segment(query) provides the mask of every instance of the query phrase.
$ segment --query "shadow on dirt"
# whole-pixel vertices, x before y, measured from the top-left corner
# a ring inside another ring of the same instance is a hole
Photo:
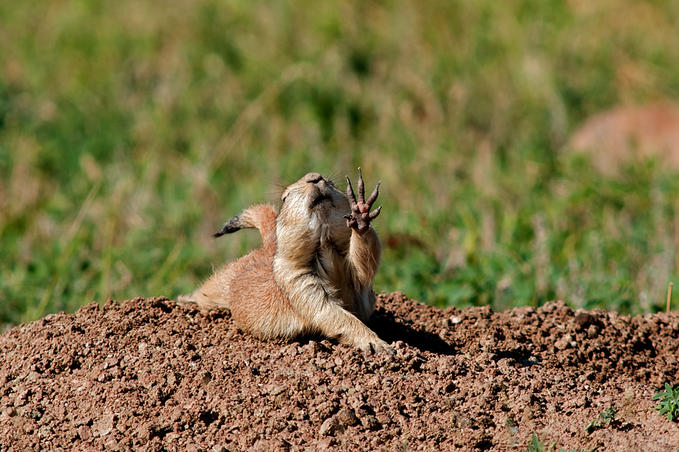
[[[420,350],[441,355],[453,355],[457,353],[457,348],[441,339],[438,335],[425,331],[418,330],[407,324],[403,323],[403,319],[398,320],[394,313],[378,308],[368,322],[368,326],[382,339],[389,343],[400,341]],[[329,338],[319,335],[315,335],[306,335],[296,338],[295,341],[301,345],[307,344],[311,341],[315,341],[319,342]],[[286,343],[284,339],[271,339],[274,343],[278,341],[282,344]],[[333,344],[338,342],[333,339],[329,339]]]
[[[452,355],[456,353],[456,347],[446,342],[437,335],[429,332],[416,329],[400,320],[391,312],[378,308],[369,321],[369,326],[384,340],[388,342],[401,341],[420,350],[442,355]]]

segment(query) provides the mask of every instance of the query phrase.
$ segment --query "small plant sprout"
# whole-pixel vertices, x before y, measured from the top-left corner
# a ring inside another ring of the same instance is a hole
[[[605,427],[609,425],[616,420],[617,416],[617,409],[615,406],[611,406],[600,413],[598,417],[589,424],[585,429],[586,433],[591,433],[596,430]]]
[[[654,408],[658,410],[662,416],[666,414],[668,420],[672,421],[679,420],[679,385],[673,388],[669,383],[665,383],[665,391],[659,392],[653,396],[653,400],[659,400],[659,404]]]
[[[525,452],[545,452],[553,450],[554,444],[548,447],[547,447],[539,440],[536,434],[533,434],[529,445]]]
[[[555,449],[556,443],[552,443],[552,444],[548,446],[542,443],[539,439],[536,434],[533,433],[532,436],[531,441],[527,448],[525,452],[595,452],[597,448],[591,449],[587,451],[583,449],[565,449],[561,448],[557,450]]]

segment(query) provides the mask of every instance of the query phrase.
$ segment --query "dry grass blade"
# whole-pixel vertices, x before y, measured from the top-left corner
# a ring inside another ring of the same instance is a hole
[[[673,282],[670,282],[668,285],[667,297],[666,304],[666,312],[669,313],[670,311],[671,298],[672,292]]]

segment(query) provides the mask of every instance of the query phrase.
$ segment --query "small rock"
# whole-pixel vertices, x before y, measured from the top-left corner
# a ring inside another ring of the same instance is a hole
[[[587,334],[588,338],[593,338],[597,336],[600,330],[598,326],[593,324],[591,325],[590,325],[587,331]]]
[[[368,416],[361,417],[360,421],[362,426],[366,429],[374,431],[379,430],[381,426],[375,415],[366,415]]]
[[[313,355],[317,354],[323,350],[322,346],[319,342],[312,340],[310,340],[304,347],[304,349],[306,349],[310,350]]]
[[[359,420],[356,415],[353,409],[349,408],[343,408],[335,415],[339,423],[344,426],[353,426],[358,424]]]
[[[565,335],[554,343],[555,348],[559,350],[563,350],[567,348],[571,345],[572,340],[572,336],[570,335]]]
[[[422,358],[417,357],[413,357],[408,364],[408,367],[413,370],[418,371],[419,371],[421,367],[424,362]]]
[[[29,434],[29,435],[33,433],[35,428],[35,423],[31,420],[24,423],[23,426],[24,433]]]
[[[89,416],[83,416],[85,417],[77,418],[74,422],[76,426],[83,425],[90,425],[92,422],[92,418]]]
[[[380,413],[375,416],[380,425],[387,425],[391,423],[391,419],[388,414],[384,413]]]
[[[33,382],[37,381],[39,376],[37,372],[33,371],[27,375],[26,380],[29,382]]]
[[[92,438],[91,429],[87,426],[84,425],[79,427],[77,431],[80,438],[84,441],[88,441]]]
[[[298,351],[296,346],[292,344],[290,344],[283,348],[283,355],[286,356],[293,357],[297,355]]]
[[[138,351],[140,355],[142,357],[147,355],[148,351],[148,344],[144,343],[146,342],[142,342],[138,344]]]
[[[164,439],[167,443],[171,444],[177,442],[181,436],[179,433],[175,432],[170,432],[165,435]]]
[[[21,391],[20,391],[16,397],[14,402],[14,406],[17,407],[22,406],[26,403],[31,392],[29,389],[25,389]]]
[[[472,427],[474,425],[473,421],[470,417],[463,415],[461,415],[456,418],[456,423],[459,428],[467,429]]]
[[[281,394],[287,388],[283,385],[271,385],[268,389],[268,393],[271,395],[275,396]]]
[[[580,329],[585,329],[591,324],[596,323],[596,317],[589,312],[583,311],[579,311],[581,312],[577,312],[574,318],[574,322],[577,324]]]
[[[44,426],[40,427],[37,434],[39,438],[43,439],[48,437],[52,433],[52,429],[47,425],[42,425]]]
[[[391,371],[397,371],[401,369],[401,363],[397,361],[392,361],[387,365],[387,369]]]
[[[327,450],[334,450],[334,446],[336,445],[336,441],[332,438],[327,438],[320,440],[318,443],[318,450],[322,451]]]
[[[319,436],[333,436],[337,433],[342,431],[343,429],[336,417],[332,416],[325,420],[322,424],[319,430]]]
[[[136,435],[140,438],[146,440],[150,439],[150,435],[151,431],[148,425],[142,424],[137,427],[136,431]]]
[[[104,416],[98,421],[94,423],[93,427],[95,434],[101,437],[107,435],[113,430],[115,421],[115,414],[109,414]]]

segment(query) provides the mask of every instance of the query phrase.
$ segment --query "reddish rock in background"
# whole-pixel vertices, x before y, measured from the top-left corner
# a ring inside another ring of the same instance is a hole
[[[655,158],[665,167],[679,170],[679,106],[669,101],[660,101],[655,103],[635,106],[620,106],[595,114],[575,131],[567,148],[572,150],[589,154],[595,167],[605,174],[614,175],[625,165],[643,161],[648,158]]]

